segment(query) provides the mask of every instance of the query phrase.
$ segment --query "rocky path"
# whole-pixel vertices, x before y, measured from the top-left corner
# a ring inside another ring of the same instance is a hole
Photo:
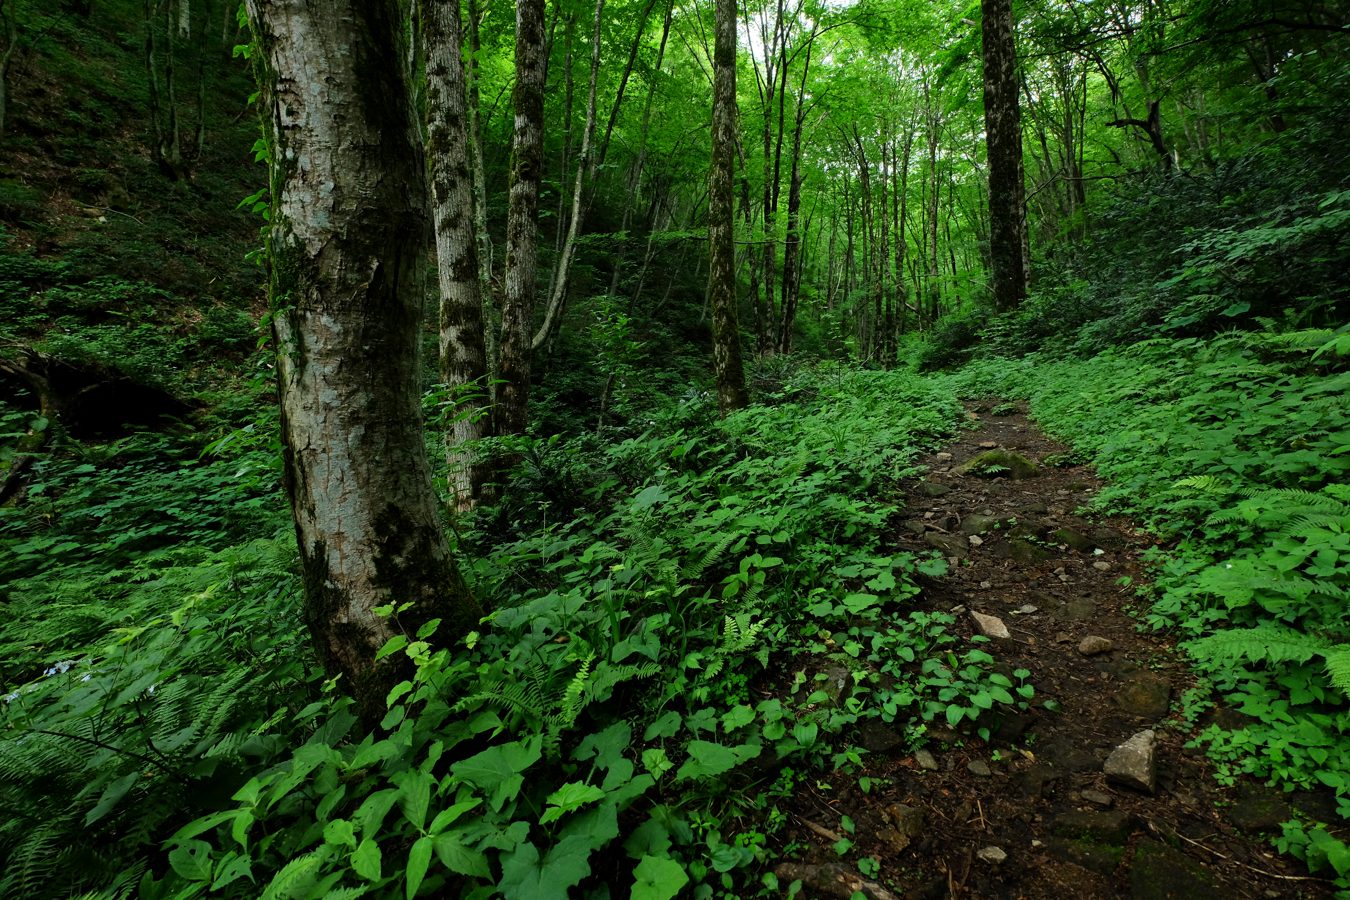
[[[871,723],[858,737],[867,750],[865,774],[879,786],[863,794],[857,772],[799,790],[792,803],[796,862],[779,867],[781,883],[801,879],[805,896],[869,897],[1202,898],[1330,896],[1330,887],[1274,853],[1265,837],[1290,813],[1286,798],[1253,785],[1233,789],[1217,786],[1203,753],[1183,746],[1198,724],[1184,721],[1182,696],[1194,683],[1180,656],[1165,638],[1139,631],[1127,610],[1142,572],[1139,554],[1150,542],[1125,520],[1091,520],[1077,513],[1101,483],[1009,404],[986,402],[969,407],[976,428],[927,460],[928,477],[906,486],[906,513],[893,540],[896,550],[940,550],[951,564],[951,574],[925,586],[921,607],[954,613],[963,638],[982,631],[993,636],[991,651],[1008,670],[1028,668],[1037,693],[1027,712],[1004,715],[990,741],[929,726],[929,748],[911,754],[898,732]],[[995,458],[993,472],[968,472],[976,458],[1009,451],[1034,465],[1024,472],[1017,457]],[[842,857],[833,850],[845,815],[854,824],[854,847]]]

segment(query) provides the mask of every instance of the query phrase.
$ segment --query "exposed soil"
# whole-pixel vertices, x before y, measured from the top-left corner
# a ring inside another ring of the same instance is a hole
[[[978,632],[973,612],[1000,618],[1010,635],[985,645],[1007,669],[1028,668],[1037,693],[1026,712],[1004,715],[990,741],[930,726],[927,751],[913,754],[896,728],[868,724],[856,738],[868,751],[865,772],[834,776],[827,790],[805,785],[793,799],[791,835],[799,848],[778,871],[782,884],[801,879],[805,897],[937,897],[1066,897],[1201,898],[1329,896],[1332,888],[1273,851],[1267,838],[1289,814],[1289,798],[1257,785],[1219,787],[1202,751],[1183,746],[1196,727],[1183,721],[1181,696],[1194,684],[1181,656],[1165,637],[1142,631],[1128,611],[1144,571],[1139,556],[1152,542],[1125,519],[1090,519],[1077,512],[1102,485],[1093,472],[1040,432],[1022,410],[1006,415],[1012,406],[989,401],[969,405],[973,428],[942,452],[921,460],[928,476],[905,485],[905,515],[893,537],[894,550],[941,551],[952,565],[950,574],[925,585],[920,608],[955,612],[963,639]],[[1154,793],[1108,780],[1103,768],[1116,746],[1150,728],[1156,734]],[[993,449],[1012,451],[1037,464],[1032,476],[961,474],[963,464]],[[856,824],[855,847],[842,858],[832,848],[846,814]],[[879,874],[860,874],[857,861],[868,856],[880,862]],[[858,789],[859,773],[878,780],[869,794]]]

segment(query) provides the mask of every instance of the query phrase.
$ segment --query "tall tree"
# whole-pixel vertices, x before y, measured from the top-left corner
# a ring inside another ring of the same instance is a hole
[[[428,157],[431,179],[440,293],[440,375],[453,396],[452,425],[445,439],[451,487],[458,509],[470,509],[478,499],[491,470],[486,459],[470,448],[471,443],[490,434],[487,355],[484,340],[485,330],[474,213],[475,202],[470,151],[466,75],[462,51],[463,33],[459,3],[419,0],[420,35],[426,69]]]
[[[501,332],[496,422],[499,435],[524,434],[527,422],[531,372],[532,320],[536,290],[536,250],[539,193],[543,162],[543,127],[546,54],[545,45],[545,0],[519,0],[516,6],[515,75],[513,99],[515,114],[508,206],[507,238]]]
[[[377,664],[375,654],[395,633],[413,633],[432,618],[442,618],[452,637],[475,627],[481,614],[449,552],[425,455],[420,404],[419,336],[425,280],[424,251],[428,230],[423,160],[405,72],[400,64],[402,24],[397,0],[246,0],[260,55],[262,101],[271,157],[272,214],[267,247],[286,474],[304,577],[306,618],[325,665],[344,677],[366,715],[378,713],[390,681],[398,675],[392,659]],[[399,612],[386,618],[374,610],[394,603]]]
[[[723,415],[747,405],[748,399],[744,380],[736,299],[733,180],[736,145],[736,0],[716,0],[713,75],[712,143],[708,209],[709,256],[708,300],[712,313],[714,367],[719,407]]]
[[[1016,309],[1026,296],[1027,273],[1023,253],[1025,238],[1024,192],[1019,100],[1011,0],[982,0],[983,71],[985,124],[989,169],[990,219],[990,249],[995,307],[1001,311]]]

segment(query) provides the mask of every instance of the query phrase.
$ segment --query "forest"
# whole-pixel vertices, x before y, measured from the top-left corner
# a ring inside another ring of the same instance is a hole
[[[20,898],[550,898],[1350,897],[1350,5],[1341,0],[232,0],[0,0],[0,896]]]

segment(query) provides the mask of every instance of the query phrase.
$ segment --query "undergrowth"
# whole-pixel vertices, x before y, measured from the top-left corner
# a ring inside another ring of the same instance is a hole
[[[254,430],[216,444],[217,458],[162,474],[147,462],[123,465],[127,481],[104,517],[85,517],[88,470],[49,470],[44,491],[58,516],[26,518],[26,536],[6,545],[22,576],[9,586],[18,616],[8,632],[0,797],[14,823],[0,837],[8,860],[0,891],[26,895],[322,897],[359,896],[603,896],[611,884],[639,899],[775,892],[771,845],[786,816],[777,803],[815,770],[859,767],[858,723],[879,718],[919,743],[931,720],[986,733],[998,711],[1025,705],[1033,689],[998,672],[982,647],[960,648],[946,630],[950,617],[908,610],[919,572],[941,573],[944,561],[882,551],[896,484],[916,452],[954,427],[960,412],[952,394],[911,375],[823,368],[784,373],[765,402],[717,423],[710,402],[696,393],[668,405],[622,442],[531,438],[501,503],[457,525],[459,553],[491,615],[463,647],[439,646],[432,625],[384,648],[414,660],[416,677],[393,688],[383,724],[363,732],[340,690],[321,680],[302,640],[290,540],[258,538],[253,500],[277,514],[275,449]],[[176,478],[201,490],[202,502],[166,519],[158,548],[117,543],[138,497],[139,479]],[[85,608],[63,594],[68,583],[105,600]],[[215,548],[199,541],[205,532],[236,537]],[[42,573],[30,563],[40,551],[53,563]]]
[[[1212,339],[1151,340],[1084,360],[1032,357],[979,360],[951,380],[962,394],[1029,398],[1032,413],[1047,430],[1090,459],[1110,484],[1094,501],[1099,511],[1135,514],[1167,542],[1153,556],[1155,576],[1147,624],[1176,632],[1220,703],[1242,714],[1244,726],[1229,730],[1212,723],[1195,737],[1215,761],[1222,782],[1246,773],[1290,790],[1330,789],[1343,819],[1350,818],[1350,507],[1350,376],[1346,363],[1350,340],[1343,329],[1233,335]],[[1350,888],[1350,856],[1344,824],[1295,821],[1288,823],[1278,845],[1305,858],[1312,868],[1329,868]]]

